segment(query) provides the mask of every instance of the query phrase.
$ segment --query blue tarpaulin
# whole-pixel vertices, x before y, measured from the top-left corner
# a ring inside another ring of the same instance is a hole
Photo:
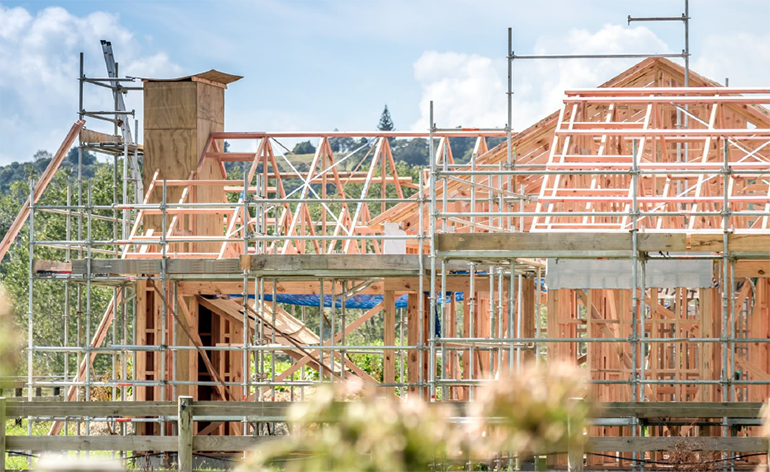
[[[320,295],[310,294],[276,294],[276,303],[289,304],[303,306],[318,307],[320,302]],[[371,295],[361,294],[347,298],[345,306],[351,309],[370,309],[382,302],[384,297],[381,295]],[[437,304],[435,312],[435,335],[441,338],[441,322],[438,310],[438,306],[446,302],[450,302],[453,296],[456,301],[464,301],[464,292],[447,292],[445,296],[437,299]],[[408,302],[408,294],[405,294],[395,300],[395,308],[407,308]],[[332,307],[332,295],[324,295],[324,307]],[[342,299],[338,296],[335,300],[335,308],[342,308]],[[264,294],[264,302],[273,302],[272,294]],[[240,298],[241,295],[232,294],[230,298]],[[249,298],[254,299],[255,295],[249,295]]]
[[[276,303],[288,304],[302,306],[318,307],[320,302],[320,295],[312,294],[276,294]],[[355,309],[371,309],[383,301],[383,295],[375,295],[359,294],[348,298],[345,304],[346,308]],[[396,299],[395,304],[396,308],[407,308],[408,300],[408,294],[404,294]],[[332,295],[324,295],[324,307],[332,307]],[[464,301],[464,292],[454,292],[455,301]],[[342,301],[340,297],[335,298],[335,308],[342,308]],[[272,294],[264,294],[264,302],[273,302]],[[452,292],[446,294],[446,301],[451,301]],[[438,305],[444,302],[440,297],[437,301]],[[230,298],[238,298],[241,296],[234,294]],[[249,295],[250,298],[254,298],[254,295]]]

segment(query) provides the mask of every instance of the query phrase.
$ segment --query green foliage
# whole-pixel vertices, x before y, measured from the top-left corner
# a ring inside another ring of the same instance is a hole
[[[265,352],[257,355],[257,363],[252,366],[253,371],[252,374],[257,376],[261,381],[270,381],[273,377],[273,357],[275,357],[275,375],[277,376],[291,367],[293,363],[291,358],[284,354],[275,354]],[[305,367],[302,376],[300,369],[290,378],[298,381],[301,377],[305,380],[312,381],[318,380],[318,372],[310,367]],[[288,392],[291,387],[287,386],[276,386],[275,389],[278,392]],[[257,366],[261,366],[261,370],[257,371]]]
[[[38,150],[34,155],[31,162],[14,162],[4,166],[0,166],[0,191],[4,194],[10,191],[12,183],[21,181],[25,182],[31,177],[40,175],[47,167],[51,161],[52,156],[48,151],[42,150]],[[60,169],[70,169],[69,175],[73,182],[76,177],[76,172],[78,161],[78,152],[77,147],[72,147],[62,162]],[[87,151],[83,151],[83,178],[93,178],[99,165],[94,154]],[[28,188],[24,196],[25,198],[28,193]]]
[[[111,288],[92,286],[90,312],[86,309],[84,285],[70,284],[69,292],[65,292],[64,283],[47,280],[35,279],[33,286],[34,293],[32,310],[34,323],[33,341],[36,346],[62,345],[65,320],[70,334],[70,344],[74,346],[77,340],[83,345],[89,331],[94,332],[113,293]],[[11,307],[20,330],[26,332],[28,324],[29,264],[29,229],[26,223],[0,267],[0,280],[6,287]],[[78,187],[82,185],[82,198],[85,204],[89,180],[72,183],[73,173],[71,167],[64,167],[56,173],[37,205],[65,205],[67,200],[67,187],[71,186],[72,203],[77,203]],[[95,175],[91,181],[92,202],[96,205],[111,205],[113,201],[114,184],[122,185],[122,175],[113,176],[113,166],[96,162],[91,165]],[[29,195],[29,182],[18,180],[11,183],[8,191],[0,194],[0,229],[6,231]],[[67,239],[66,219],[63,215],[37,210],[34,216],[35,241],[59,241]],[[36,352],[33,364],[36,376],[63,372],[64,353]],[[91,237],[96,240],[111,240],[113,236],[113,223],[94,219],[91,225]],[[34,249],[34,258],[61,261],[67,258],[66,250],[38,245]],[[96,357],[95,376],[110,366],[110,355],[100,355]],[[77,239],[78,229],[77,218],[72,218],[71,239]],[[75,372],[77,355],[68,355],[70,372]],[[94,210],[95,215],[113,216],[112,210]],[[87,221],[83,219],[81,227],[83,240],[87,234]],[[31,177],[36,178],[40,175],[36,168],[30,167]],[[116,246],[108,245],[97,248],[116,251]],[[69,301],[70,312],[65,314],[65,298]],[[74,259],[81,257],[74,252],[69,256]],[[96,253],[93,257],[107,257]],[[26,372],[26,362],[22,371]]]
[[[329,139],[330,147],[333,153],[349,152],[354,150],[366,142],[366,138],[360,138],[364,141],[356,140],[351,137],[333,137]],[[335,131],[339,131],[335,127]]]
[[[311,154],[315,152],[316,148],[312,145],[310,140],[297,143],[291,151],[295,154]]]
[[[383,355],[378,353],[352,353],[348,355],[352,361],[359,367],[365,371],[374,378],[381,381],[383,380]],[[378,339],[372,341],[369,345],[382,346],[383,342]],[[400,364],[400,358],[396,358],[396,362]],[[399,372],[397,365],[396,372]]]
[[[377,129],[381,131],[391,131],[396,130],[388,108],[385,104],[383,111],[379,120]]]
[[[402,162],[412,166],[427,166],[429,163],[429,151],[428,140],[424,138],[415,138],[411,139],[396,139],[391,145],[394,158],[397,162]]]

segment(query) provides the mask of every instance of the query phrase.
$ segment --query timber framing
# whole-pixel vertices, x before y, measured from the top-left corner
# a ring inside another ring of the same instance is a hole
[[[12,438],[5,446],[34,451],[50,449],[177,451],[189,455],[192,449],[237,452],[265,438],[291,401],[306,399],[317,385],[356,376],[387,395],[452,403],[461,413],[487,380],[527,362],[565,362],[582,367],[589,379],[589,397],[600,405],[587,429],[586,451],[607,452],[587,458],[590,468],[629,468],[640,458],[657,461],[682,445],[733,454],[768,450],[758,426],[759,407],[770,394],[770,110],[770,88],[725,88],[692,72],[689,88],[683,88],[684,69],[665,58],[649,58],[595,89],[566,90],[561,109],[512,136],[508,149],[505,130],[435,128],[422,132],[226,132],[224,113],[225,84],[237,77],[215,72],[174,80],[145,82],[144,195],[107,204],[38,205],[44,183],[33,191],[29,215],[48,211],[70,230],[68,241],[37,241],[32,222],[31,247],[53,248],[62,260],[31,259],[30,276],[37,281],[66,284],[71,295],[64,312],[87,328],[56,346],[35,346],[34,322],[42,315],[31,310],[29,388],[66,388],[64,404],[8,403],[7,414],[53,421],[52,438]],[[571,268],[615,258],[606,266],[629,267],[621,282],[559,286],[546,277],[559,273],[558,259],[570,259]],[[104,438],[60,437],[64,422],[133,420],[135,433],[111,443]],[[431,152],[427,169],[407,170],[394,160],[393,139],[429,140]],[[66,356],[67,372],[55,378],[35,378],[33,366],[45,356]],[[106,145],[121,144],[119,137],[83,129],[80,121],[68,137]],[[671,278],[647,287],[647,276],[663,260]],[[128,401],[82,403],[98,388]],[[296,140],[314,140],[314,153],[297,157],[289,147]],[[697,261],[698,283],[684,282],[682,264]],[[113,236],[99,241],[89,230],[103,224]],[[368,374],[360,359],[375,359],[382,369]],[[109,303],[96,303],[95,292],[113,293]],[[551,465],[567,465],[566,458],[556,454]]]
[[[485,233],[463,234],[437,234],[436,248],[440,255],[455,258],[471,258],[475,255],[493,256],[502,259],[510,259],[514,257],[610,257],[614,254],[630,258],[633,247],[631,233],[604,232],[570,233]],[[724,248],[724,238],[722,234],[648,233],[639,233],[638,237],[637,252],[645,253],[721,254]],[[727,234],[728,248],[731,257],[740,259],[755,258],[763,254],[770,257],[767,251],[770,246],[770,234]]]

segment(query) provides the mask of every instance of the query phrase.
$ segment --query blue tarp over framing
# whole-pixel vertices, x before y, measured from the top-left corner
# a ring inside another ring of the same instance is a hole
[[[276,294],[276,303],[289,304],[303,306],[318,307],[320,302],[320,295],[310,294]],[[361,294],[350,297],[346,301],[345,308],[356,309],[371,309],[383,301],[384,295],[369,295]],[[437,305],[451,301],[451,297],[454,296],[455,301],[464,301],[464,292],[447,292],[445,297],[437,299]],[[407,308],[408,304],[408,294],[405,294],[395,300],[395,308]],[[441,322],[437,306],[434,315],[435,317],[435,335],[441,338]],[[332,295],[324,295],[324,307],[331,307],[332,299]],[[335,308],[342,308],[342,301],[340,297],[335,298]],[[272,302],[273,298],[271,294],[264,294],[264,302]],[[241,295],[232,294],[230,298],[240,298]],[[249,295],[249,298],[254,299],[255,295]],[[425,307],[426,311],[429,307]]]
[[[276,294],[276,303],[315,307],[318,307],[320,302],[320,295],[310,294]],[[345,304],[346,308],[355,309],[370,309],[382,302],[384,297],[381,295],[374,295],[358,294],[347,299]],[[404,294],[396,299],[395,304],[396,308],[407,308],[408,300],[408,295]],[[324,295],[324,307],[332,307],[332,295]],[[464,301],[464,292],[454,292],[455,301]],[[335,301],[335,308],[342,308],[342,300],[338,296]],[[264,302],[272,302],[273,299],[271,294],[264,294]],[[230,298],[239,298],[241,295],[232,294]],[[447,293],[447,301],[449,301],[453,293]],[[440,299],[436,302],[440,304],[444,301]],[[249,295],[249,298],[254,298],[254,295]]]

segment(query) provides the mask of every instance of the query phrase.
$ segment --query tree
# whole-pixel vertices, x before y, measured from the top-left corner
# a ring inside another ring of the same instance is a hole
[[[33,161],[37,161],[48,159],[49,159],[53,156],[46,150],[38,150],[33,156]]]
[[[74,168],[78,165],[78,147],[72,147],[67,154],[65,158],[64,162]],[[84,166],[88,166],[92,165],[96,163],[96,156],[88,151],[83,149],[82,154],[82,162]],[[38,151],[39,154],[42,151]]]
[[[349,137],[333,137],[329,139],[330,147],[333,153],[338,153],[352,151],[356,146],[356,142],[353,138]],[[340,130],[335,127],[335,132]]]
[[[29,228],[24,228],[0,265],[0,281],[6,288],[8,298],[20,329],[26,332],[29,288]],[[61,333],[65,320],[63,307],[65,298],[64,285],[46,280],[34,279],[33,311],[35,315],[33,341],[36,345],[51,346],[61,342]],[[9,192],[0,194],[0,235],[4,233],[17,214],[28,192],[28,183],[22,179],[11,183]],[[35,239],[42,241],[60,241],[66,239],[66,218],[62,215],[39,211],[35,215],[34,221]],[[92,181],[92,200],[94,205],[109,205],[113,203],[113,170],[111,164],[97,163],[90,168],[96,172]],[[66,201],[67,186],[73,179],[71,167],[65,167],[56,172],[39,201],[40,205],[64,205]],[[36,352],[33,359],[35,372],[41,375],[50,375],[63,371],[64,354],[47,352]],[[91,333],[95,330],[100,318],[98,314],[104,312],[112,296],[112,289],[95,286],[91,292]],[[92,237],[96,240],[111,239],[113,232],[112,222],[97,220],[92,223]],[[34,257],[47,260],[61,260],[63,256],[62,250],[38,245],[34,250]],[[110,356],[97,356],[94,376],[100,377],[111,368]],[[66,319],[70,333],[77,333],[78,316],[73,309]],[[94,213],[103,217],[112,216],[112,210],[95,209]],[[69,356],[70,372],[77,370],[76,356]],[[70,308],[75,307],[75,288],[69,292]],[[122,179],[122,168],[118,166],[118,178]],[[22,372],[26,370],[26,363],[21,366]],[[96,253],[93,257],[105,257]],[[83,188],[88,184],[84,180]],[[76,252],[71,257],[78,257]],[[0,331],[6,328],[0,326]]]
[[[291,153],[298,154],[311,154],[315,153],[316,149],[309,141],[304,141],[296,144],[293,149]]]
[[[380,118],[377,129],[380,131],[392,131],[396,129],[393,122],[387,105],[386,104]]]
[[[396,140],[392,145],[392,150],[395,161],[401,161],[413,166],[424,166],[428,164],[428,155],[429,153],[428,140],[423,138],[415,138],[407,140]]]
[[[462,163],[469,162],[477,138],[463,137],[454,137],[449,139],[449,141],[455,162]]]

